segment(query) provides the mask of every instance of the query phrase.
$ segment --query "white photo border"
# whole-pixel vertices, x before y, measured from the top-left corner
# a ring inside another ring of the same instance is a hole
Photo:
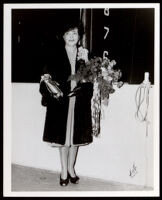
[[[160,4],[158,3],[108,3],[94,4],[96,3],[89,4],[85,3],[77,4],[72,3],[68,4],[51,4],[39,3],[7,4],[7,3],[3,5],[4,15],[3,27],[4,29],[3,47],[4,57],[3,70],[4,84],[3,88],[4,92],[3,101],[4,105],[3,118],[4,116],[3,128],[4,126],[3,139],[3,146],[4,144],[3,153],[3,168],[4,172],[3,179],[4,190],[3,192],[4,196],[8,196],[35,197],[44,197],[42,196],[51,197],[69,197],[67,196],[74,197],[72,196],[79,197],[90,197],[94,196],[98,197],[113,196],[119,197],[124,196],[159,196],[159,84],[160,82],[159,77],[160,67],[159,69],[160,61],[159,53],[160,43]],[[154,125],[155,123],[154,130],[154,148],[154,167],[154,185],[154,191],[104,191],[96,192],[98,191],[86,192],[48,192],[12,192],[11,189],[11,132],[12,128],[11,119],[12,92],[11,75],[11,13],[12,9],[55,9],[59,8],[121,8],[155,8],[154,29],[155,36],[154,41],[154,69],[155,73],[154,92]]]

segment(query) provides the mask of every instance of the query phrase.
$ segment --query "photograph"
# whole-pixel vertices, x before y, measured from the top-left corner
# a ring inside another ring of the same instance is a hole
[[[26,197],[42,197],[47,196],[51,197],[96,196],[100,197],[109,196],[159,196],[159,78],[160,70],[159,63],[160,3],[104,3],[100,4],[58,3],[4,3],[3,8],[4,15],[3,24],[4,29],[3,44],[4,59],[3,64],[4,83],[3,114],[4,121],[3,138],[3,193],[5,197],[21,196]]]

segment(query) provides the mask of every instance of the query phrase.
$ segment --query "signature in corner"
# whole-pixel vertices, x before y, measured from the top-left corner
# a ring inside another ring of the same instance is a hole
[[[130,170],[129,176],[132,177],[134,177],[137,173],[137,168],[135,164],[133,164],[133,168],[131,169]]]

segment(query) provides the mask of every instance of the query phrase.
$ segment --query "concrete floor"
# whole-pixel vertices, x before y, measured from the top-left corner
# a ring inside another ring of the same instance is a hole
[[[141,186],[126,184],[124,184],[116,182],[109,181],[105,181],[98,179],[84,177],[80,177],[80,181],[79,184],[73,184],[69,183],[68,186],[64,187],[60,186],[59,183],[59,174],[51,171],[22,166],[13,164],[12,167],[12,181],[11,190],[14,191],[32,191],[63,191],[145,191],[152,190],[152,188],[148,188]]]

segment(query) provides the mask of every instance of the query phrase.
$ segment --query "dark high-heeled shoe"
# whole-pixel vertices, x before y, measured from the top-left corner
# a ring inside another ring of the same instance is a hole
[[[68,174],[70,182],[74,184],[78,184],[79,183],[79,179],[81,179],[77,176],[73,177],[72,178],[68,172]]]
[[[68,175],[67,179],[62,179],[60,174],[60,185],[63,186],[67,186],[69,182],[69,177]]]

